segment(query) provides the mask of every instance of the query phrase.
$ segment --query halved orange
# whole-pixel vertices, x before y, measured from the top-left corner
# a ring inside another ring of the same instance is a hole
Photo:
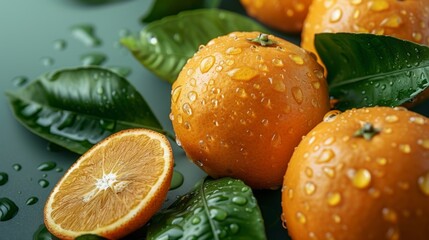
[[[94,234],[111,239],[116,239],[124,236],[144,225],[162,206],[170,186],[173,169],[173,157],[170,144],[164,135],[147,129],[132,129],[119,132],[110,136],[96,145],[83,155],[70,168],[52,191],[47,200],[44,211],[44,219],[47,229],[56,236],[62,239],[73,239],[84,234]]]

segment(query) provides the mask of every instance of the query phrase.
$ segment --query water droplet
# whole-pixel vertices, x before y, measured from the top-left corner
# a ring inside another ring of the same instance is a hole
[[[294,54],[290,54],[289,57],[292,61],[299,65],[303,65],[304,64],[304,60],[301,56]]]
[[[385,121],[390,123],[394,123],[399,121],[399,120],[398,116],[394,115],[389,115],[385,117]]]
[[[301,104],[303,101],[304,95],[303,97],[303,93],[301,89],[302,88],[296,87],[292,87],[291,92],[292,90],[292,95],[295,100],[298,104]]]
[[[201,218],[197,216],[196,216],[191,220],[192,224],[196,225],[200,223],[201,222]]]
[[[281,136],[279,134],[275,133],[272,136],[271,141],[271,145],[276,148],[281,146],[282,140]]]
[[[282,93],[286,91],[286,87],[285,83],[281,80],[277,80],[279,81],[275,81],[273,84],[274,90],[275,90]]]
[[[99,122],[99,123],[102,128],[102,129],[110,131],[114,130],[116,126],[116,121],[112,120],[102,119]]]
[[[172,98],[173,103],[176,103],[181,94],[182,88],[183,87],[179,86],[173,89],[171,95],[172,95],[171,99]]]
[[[8,174],[4,172],[0,172],[0,186],[5,185],[8,181]]]
[[[402,19],[399,15],[395,14],[394,14],[382,20],[380,24],[382,26],[393,28],[398,28],[402,23]]]
[[[393,227],[389,228],[386,234],[387,239],[390,240],[399,240],[400,238],[400,234],[398,229],[396,228]]]
[[[313,172],[312,168],[308,167],[306,167],[305,172],[306,176],[310,178],[313,176]]]
[[[240,68],[236,68],[229,71],[228,74],[231,78],[232,80],[243,81],[248,81],[253,79],[259,76],[259,72],[256,70],[252,68],[246,67],[242,67]]]
[[[406,154],[409,154],[411,151],[411,146],[408,144],[400,144],[399,147],[400,151]]]
[[[189,115],[189,116],[193,114],[192,108],[191,108],[190,104],[186,103],[182,105],[182,108],[185,113]]]
[[[49,182],[45,179],[40,179],[39,178],[38,183],[42,188],[45,188],[49,186]]]
[[[237,47],[230,47],[226,50],[226,54],[231,55],[236,55],[241,53],[242,51],[242,49]]]
[[[222,221],[226,219],[228,215],[226,211],[225,211],[221,209],[214,208],[210,209],[210,217],[218,221]]]
[[[13,164],[12,167],[15,171],[20,171],[22,168],[23,167],[19,164]]]
[[[274,66],[280,67],[284,66],[284,64],[282,60],[280,59],[275,59],[277,58],[273,59],[272,58],[272,62]]]
[[[311,182],[307,182],[304,187],[305,191],[307,195],[311,195],[315,192],[316,188],[316,186]]]
[[[330,19],[330,22],[334,23],[339,21],[342,17],[343,12],[342,11],[340,8],[337,8],[333,10],[333,13],[332,11],[329,21]]]
[[[368,2],[368,7],[370,10],[377,11],[377,12],[385,10],[389,8],[389,3],[385,0],[373,0]]]
[[[342,113],[338,110],[334,110],[330,111],[324,115],[323,120],[325,122],[331,122],[335,119],[336,119],[337,116],[341,114]]]
[[[12,219],[17,214],[19,209],[17,206],[11,199],[7,198],[0,198],[0,221],[6,221]]]
[[[62,172],[63,170],[63,168],[59,168],[61,167],[57,168],[54,170],[57,172]]]
[[[132,69],[128,67],[118,66],[111,66],[109,67],[108,68],[108,69],[117,74],[123,77],[126,77],[130,75],[132,71]]]
[[[378,198],[380,195],[381,194],[379,190],[374,188],[370,188],[368,191],[369,195],[374,198]]]
[[[31,197],[26,200],[26,205],[33,205],[37,203],[39,199],[36,197]]]
[[[200,69],[201,73],[206,73],[211,69],[214,64],[216,59],[215,58],[214,56],[209,56],[205,57],[201,62],[200,65]]]
[[[52,66],[54,63],[54,59],[50,57],[42,57],[41,60],[42,65],[46,67]]]
[[[429,149],[429,139],[420,139],[416,142],[424,148],[427,149]]]
[[[419,177],[417,181],[420,189],[426,196],[429,196],[429,171],[423,175]]]
[[[297,219],[299,223],[304,224],[306,223],[306,218],[304,214],[300,212],[297,212],[296,215],[296,219]]]
[[[335,177],[335,170],[331,167],[323,167],[322,169],[325,174],[329,177],[331,178]]]
[[[232,202],[238,205],[245,205],[247,203],[247,199],[243,197],[239,196],[236,196],[232,198]]]
[[[184,177],[182,173],[178,171],[174,170],[173,173],[172,179],[171,181],[170,190],[173,190],[178,188],[182,185],[184,181]]]
[[[107,56],[103,53],[95,52],[91,52],[93,53],[86,53],[80,56],[80,60],[83,66],[99,66],[103,64],[107,59]]]
[[[16,76],[18,77],[14,77],[12,80],[13,85],[17,87],[20,87],[24,85],[28,82],[28,78],[24,76]]]
[[[352,169],[347,173],[348,175],[348,176],[352,182],[352,185],[360,189],[361,189],[365,188],[369,186],[371,182],[371,173],[366,169],[362,169],[364,168],[356,170]]]
[[[37,168],[39,171],[48,171],[53,170],[56,166],[57,164],[55,162],[49,161],[50,162],[45,162],[40,164]]]
[[[229,228],[232,234],[235,234],[239,232],[239,228],[241,228],[237,225],[239,224],[233,223],[229,225]]]
[[[330,161],[335,157],[335,153],[330,149],[324,149],[320,155],[320,156],[316,162],[319,163],[325,163]]]
[[[72,34],[75,38],[86,46],[91,47],[93,47],[101,45],[102,41],[95,34],[95,29],[92,25],[88,24],[83,24],[79,25],[76,25],[71,27]]]
[[[421,117],[410,117],[409,121],[412,123],[415,123],[419,125],[424,125],[425,123],[425,119]]]
[[[335,214],[332,216],[335,223],[341,223],[341,217],[339,215]]]
[[[328,205],[333,206],[334,206],[338,205],[341,201],[341,194],[337,192],[330,192],[332,193],[328,193],[327,200]]]
[[[58,51],[60,51],[65,50],[67,46],[67,42],[65,40],[61,39],[58,39],[54,41],[53,44],[53,48]]]

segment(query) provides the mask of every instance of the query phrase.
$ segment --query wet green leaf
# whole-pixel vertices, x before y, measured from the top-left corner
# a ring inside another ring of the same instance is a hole
[[[163,133],[162,127],[143,98],[131,84],[124,78],[109,70],[97,67],[83,67],[79,68],[61,70],[51,74],[46,74],[20,89],[14,92],[6,92],[13,112],[18,121],[34,133],[58,145],[77,153],[82,154],[92,146],[112,133],[129,128],[149,128]]]
[[[187,60],[197,51],[199,46],[206,43],[216,37],[227,34],[234,31],[251,31],[270,32],[268,30],[249,18],[238,14],[223,10],[213,9],[200,9],[198,10],[186,11],[174,16],[171,16],[149,24],[141,31],[139,37],[126,37],[121,39],[121,43],[129,49],[140,63],[146,67],[159,77],[173,83]]]
[[[251,189],[241,181],[229,178],[217,179],[219,180],[206,179],[201,183],[192,191],[187,194],[182,196],[167,209],[162,211],[152,219],[148,231],[148,240],[157,239],[190,239],[209,240],[226,239],[243,240],[252,239],[257,240],[266,238],[263,221],[260,210],[254,197]]]
[[[169,0],[155,0],[152,4],[150,9],[142,18],[142,23],[148,23],[157,20],[161,19],[164,17],[177,14],[183,11],[202,8],[215,8],[219,6],[221,0],[189,0],[185,1]]]
[[[316,35],[315,44],[317,51],[328,71],[328,81],[331,95],[339,101],[337,108],[342,110],[355,107],[374,106],[398,106],[410,100],[429,86],[429,47],[392,37],[368,34],[338,33],[325,33]]]

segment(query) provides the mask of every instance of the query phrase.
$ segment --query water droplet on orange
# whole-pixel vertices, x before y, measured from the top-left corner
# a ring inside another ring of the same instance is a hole
[[[376,161],[378,164],[383,166],[387,164],[387,159],[385,158],[380,157],[376,159]]]
[[[383,208],[382,211],[383,219],[386,221],[393,223],[397,223],[398,217],[395,211],[389,208]]]
[[[291,92],[292,90],[292,95],[295,100],[298,104],[301,104],[303,101],[304,96],[302,91],[301,88],[297,87],[292,87]]]
[[[423,194],[426,194],[424,195],[429,196],[429,171],[423,175],[419,177],[417,182],[418,182],[419,187]]]
[[[274,89],[279,92],[285,92],[286,90],[286,86],[282,80],[277,80],[279,81],[275,81],[273,84]]]
[[[416,142],[424,148],[427,149],[429,149],[429,139],[420,139]]]
[[[380,24],[382,26],[393,28],[398,28],[402,23],[402,19],[399,15],[395,14],[393,15],[388,17],[382,20]]]
[[[301,56],[294,54],[290,54],[289,57],[292,61],[299,65],[303,65],[304,64],[304,60]]]
[[[323,167],[322,169],[325,174],[329,177],[331,178],[335,177],[335,172],[334,168],[330,167]]]
[[[324,149],[321,154],[319,158],[318,158],[316,162],[319,163],[325,163],[330,161],[335,157],[335,153],[330,149]]]
[[[400,144],[399,147],[400,151],[404,153],[409,154],[411,151],[411,146],[408,144]]]
[[[421,117],[412,117],[408,120],[412,123],[415,123],[419,125],[424,125],[425,123],[425,119]]]
[[[276,148],[281,146],[282,140],[280,135],[276,133],[275,132],[272,136],[271,141],[271,145]]]
[[[365,188],[369,186],[371,182],[371,173],[366,169],[361,168],[363,169],[353,170],[349,171],[348,174],[349,177],[352,182],[352,185],[360,189],[361,189]]]
[[[342,17],[343,12],[342,11],[340,8],[336,8],[331,14],[330,19],[329,18],[330,22],[334,23],[339,21]]]
[[[294,194],[293,189],[289,188],[288,191],[288,195],[289,199],[292,199]]]
[[[305,172],[307,176],[307,177],[311,178],[313,176],[313,172],[312,168],[308,167],[306,167]]]
[[[256,70],[252,68],[247,67],[243,67],[241,68],[236,68],[229,71],[228,74],[231,78],[233,80],[243,81],[247,81],[251,80],[255,78],[259,75],[259,72]]]
[[[191,106],[187,103],[186,103],[182,105],[182,108],[185,113],[189,115],[192,115],[192,110]]]
[[[385,117],[385,121],[391,123],[399,122],[397,121],[399,120],[398,116],[394,115],[389,115]]]
[[[398,229],[393,227],[389,228],[386,234],[386,238],[389,240],[399,240],[400,238],[400,234]]]
[[[328,205],[333,206],[338,206],[336,205],[340,204],[341,200],[341,194],[337,192],[330,192],[332,193],[328,193],[327,200]]]
[[[311,82],[311,83],[313,87],[313,88],[318,89],[320,89],[321,85],[322,84],[318,81],[315,81]]]
[[[331,122],[340,114],[342,113],[338,110],[332,110],[330,111],[324,115],[323,120],[325,122]]]
[[[335,223],[341,223],[341,217],[339,215],[335,214],[332,216]]]
[[[304,224],[306,223],[306,218],[304,214],[300,212],[297,212],[296,215],[296,219],[297,219],[299,223]]]
[[[194,102],[197,98],[197,93],[193,91],[191,91],[188,93],[188,97],[191,102]]]
[[[380,197],[381,194],[379,190],[375,188],[370,188],[368,191],[369,195],[374,198],[376,198]]]
[[[226,50],[226,54],[233,55],[240,54],[242,51],[242,49],[237,47],[230,47]]]
[[[377,12],[385,10],[389,8],[389,3],[385,0],[373,0],[368,2],[368,7],[370,10],[377,11]]]
[[[201,61],[200,66],[200,70],[202,73],[206,73],[207,72],[211,69],[215,62],[215,57],[213,56],[208,56],[206,57]]]
[[[305,191],[307,195],[311,195],[315,192],[316,188],[316,186],[311,182],[307,182],[304,187]]]
[[[180,96],[182,89],[182,88],[183,87],[179,86],[174,89],[172,91],[171,96],[172,94],[172,99],[173,103],[175,103],[179,100],[178,99]]]
[[[272,62],[274,66],[280,67],[284,66],[284,64],[282,60],[280,59],[272,59]]]

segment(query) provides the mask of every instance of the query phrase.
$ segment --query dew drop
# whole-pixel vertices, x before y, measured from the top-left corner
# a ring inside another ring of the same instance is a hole
[[[420,139],[416,142],[424,148],[427,149],[429,149],[429,139]]]
[[[386,234],[387,239],[390,240],[399,240],[400,238],[400,234],[398,229],[392,227],[390,228],[389,228]]]
[[[418,183],[418,185],[423,194],[426,194],[424,195],[429,196],[429,171],[423,175],[419,177],[417,181]]]
[[[284,64],[282,60],[280,59],[275,59],[277,58],[273,59],[272,58],[272,62],[274,66],[280,67],[284,66]]]
[[[215,62],[215,57],[213,56],[208,56],[202,60],[200,64],[200,70],[202,73],[206,73],[207,72],[211,69]]]
[[[368,6],[370,10],[377,11],[377,12],[385,10],[389,8],[389,3],[385,0],[373,0],[368,2]]]
[[[399,120],[398,116],[394,115],[389,115],[385,117],[385,121],[390,123],[394,123],[399,121]]]
[[[237,225],[239,224],[233,223],[229,225],[229,228],[232,234],[235,234],[239,232],[239,228],[241,228]]]
[[[87,53],[80,56],[80,60],[82,65],[85,66],[99,66],[103,64],[107,59],[107,56],[103,53],[95,52],[91,52],[93,53]]]
[[[390,16],[382,20],[380,24],[382,26],[393,28],[398,28],[402,23],[402,18],[398,15],[395,14],[395,15]]]
[[[39,179],[38,182],[39,185],[43,188],[45,188],[49,186],[49,182],[47,180],[43,179]]]
[[[288,198],[291,199],[293,198],[294,193],[293,189],[289,188],[288,191]]]
[[[339,215],[335,214],[332,216],[335,223],[341,223],[341,217]]]
[[[173,190],[178,188],[182,185],[184,181],[184,177],[182,173],[178,171],[174,170],[173,173],[172,179],[171,181],[170,190]]]
[[[37,168],[39,171],[48,171],[52,170],[56,167],[56,163],[51,161],[47,162],[45,162],[40,164]]]
[[[324,149],[321,154],[317,161],[315,162],[320,163],[325,163],[330,161],[335,157],[335,153],[330,149]]]
[[[300,212],[297,212],[296,215],[296,219],[297,219],[299,223],[304,224],[306,223],[306,218],[304,214]]]
[[[0,186],[5,185],[8,181],[8,174],[4,172],[0,172]]]
[[[176,88],[172,90],[172,99],[173,103],[176,103],[181,94],[182,88],[183,87],[180,86],[176,87]]]
[[[331,192],[333,193],[328,193],[327,200],[328,205],[333,206],[334,206],[338,205],[341,201],[341,194],[337,192]]]
[[[20,87],[24,85],[28,82],[28,78],[24,76],[16,76],[18,77],[14,77],[12,80],[13,85],[17,87]]]
[[[31,197],[26,200],[26,205],[33,205],[37,203],[39,199],[36,197]]]
[[[0,198],[0,221],[6,221],[12,219],[17,214],[19,209],[17,206],[11,199],[7,198]]]
[[[232,202],[238,205],[242,205],[241,206],[246,204],[247,203],[247,199],[243,197],[239,196],[236,196],[232,198]]]
[[[369,186],[371,182],[371,173],[366,169],[361,169],[355,170],[353,169],[348,172],[348,175],[351,181],[352,181],[352,185],[356,187],[356,188],[363,189]]]
[[[13,164],[12,167],[15,171],[20,171],[22,168],[23,167],[19,164]]]
[[[218,221],[222,221],[226,219],[228,216],[227,212],[221,209],[212,208],[211,210],[210,208],[210,217]]]
[[[289,57],[293,62],[299,65],[303,65],[304,64],[304,60],[301,56],[294,54],[290,54]]]
[[[80,25],[76,25],[71,27],[72,34],[74,37],[85,45],[89,47],[93,47],[101,45],[102,40],[98,38],[95,34],[95,29],[92,25],[88,24],[82,24]]]
[[[242,49],[237,47],[230,47],[226,50],[226,54],[231,55],[236,55],[241,53],[242,51]]]
[[[334,168],[330,167],[323,167],[322,169],[325,174],[329,177],[331,178],[335,177],[335,172]]]
[[[316,190],[316,186],[311,182],[307,182],[304,187],[305,191],[307,195],[312,195]]]
[[[412,123],[415,123],[419,125],[424,125],[425,121],[425,119],[421,117],[412,117],[408,120]]]
[[[295,100],[298,104],[301,104],[303,101],[304,95],[303,97],[303,93],[301,89],[302,88],[296,87],[292,87],[291,92],[292,90],[292,95]]]
[[[376,161],[379,165],[383,166],[387,164],[387,159],[386,158],[382,158],[380,157],[376,159]]]
[[[253,79],[259,76],[259,72],[256,70],[252,68],[246,67],[242,67],[240,68],[236,68],[229,71],[228,74],[231,78],[232,80],[243,81],[248,81]]]
[[[191,90],[188,94],[188,99],[192,102],[193,102],[197,99],[197,95],[198,96],[196,92],[192,91]]]
[[[60,51],[65,50],[67,46],[67,42],[64,40],[62,39],[58,39],[54,41],[53,44],[53,48],[56,50]]]
[[[308,167],[306,167],[305,172],[306,176],[310,178],[313,176],[313,172],[312,168]]]
[[[381,194],[379,190],[374,188],[370,188],[368,191],[369,195],[374,198],[376,198],[380,197]]]
[[[338,110],[332,110],[330,111],[324,115],[323,120],[325,122],[331,122],[336,119],[336,117],[340,114],[342,113]]]
[[[342,17],[343,12],[342,11],[340,8],[335,8],[337,9],[334,9],[331,15],[329,21],[330,19],[330,22],[334,23],[339,21]]]
[[[278,92],[285,92],[286,90],[286,86],[284,82],[280,80],[279,81],[275,81],[273,85],[275,91],[276,90]]]
[[[399,147],[400,151],[406,154],[409,154],[411,151],[411,146],[408,144],[400,144]]]
[[[52,66],[54,63],[54,59],[50,57],[42,57],[41,60],[42,65],[46,67]]]

